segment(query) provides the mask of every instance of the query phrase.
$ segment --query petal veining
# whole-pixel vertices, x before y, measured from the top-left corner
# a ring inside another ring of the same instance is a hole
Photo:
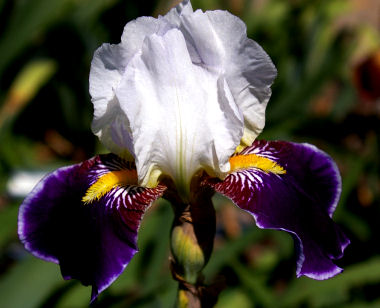
[[[26,248],[34,255],[45,260],[60,264],[62,274],[65,279],[74,278],[80,280],[83,284],[92,286],[92,300],[115,280],[125,268],[137,250],[137,234],[141,218],[146,210],[153,201],[162,195],[165,188],[161,185],[154,189],[149,189],[127,184],[128,181],[136,181],[136,175],[133,179],[133,164],[118,158],[112,154],[95,157],[80,164],[62,168],[48,175],[38,184],[24,201],[20,208],[18,227],[19,236]],[[124,172],[119,185],[110,188],[98,198],[94,198],[86,205],[82,200],[90,186],[98,184],[99,179],[116,172]]]
[[[96,182],[89,187],[86,192],[82,200],[86,204],[90,203],[94,201],[98,200],[115,188],[124,186],[137,185],[137,173],[135,169],[123,169],[125,170],[111,171],[99,177]]]
[[[285,168],[286,173],[266,172],[265,168],[254,167],[240,168],[233,172],[223,181],[209,180],[209,184],[217,191],[230,198],[240,207],[253,215],[258,227],[282,230],[289,232],[294,238],[298,249],[297,276],[305,275],[315,279],[327,279],[341,272],[340,268],[334,264],[332,260],[341,258],[344,250],[349,243],[348,239],[331,218],[336,206],[341,190],[340,176],[335,164],[329,156],[315,147],[307,144],[300,144],[285,142],[277,142],[255,141],[253,145],[243,150],[239,155],[256,155],[272,161]]]

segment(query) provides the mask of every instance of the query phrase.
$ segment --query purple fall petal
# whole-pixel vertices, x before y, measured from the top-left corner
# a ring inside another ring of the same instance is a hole
[[[249,212],[255,217],[258,227],[282,230],[289,232],[294,237],[299,254],[297,264],[297,276],[303,275],[319,280],[329,278],[343,271],[331,261],[341,258],[344,250],[349,243],[348,239],[331,218],[337,204],[341,190],[341,181],[339,173],[335,164],[329,156],[314,146],[307,144],[300,144],[277,141],[255,141],[252,146],[246,148],[239,155],[254,154],[268,158],[274,161],[286,170],[286,174],[276,174],[255,168],[233,171],[224,181],[220,182],[209,180],[209,184],[217,191],[232,199],[239,207]]]
[[[165,187],[159,186],[154,189],[147,189],[132,185],[114,188],[99,200],[86,204],[81,201],[89,187],[102,175],[114,171],[133,168],[132,163],[127,163],[111,153],[95,157],[83,163],[59,169],[45,177],[33,190],[21,205],[19,215],[19,237],[29,251],[36,256],[45,260],[60,264],[62,274],[65,279],[78,279],[85,285],[92,285],[92,301],[119,276],[137,251],[137,234],[141,218],[148,207],[153,201],[162,195]]]

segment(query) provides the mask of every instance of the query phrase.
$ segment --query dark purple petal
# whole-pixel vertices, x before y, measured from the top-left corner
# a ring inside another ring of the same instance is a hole
[[[80,164],[62,168],[48,175],[38,184],[24,201],[20,208],[19,215],[19,236],[26,248],[34,255],[45,260],[60,264],[62,274],[65,279],[78,279],[85,285],[92,285],[92,301],[103,290],[109,286],[121,273],[137,251],[137,234],[141,218],[145,211],[154,200],[161,196],[165,188],[161,186],[151,189],[130,185],[114,188],[98,200],[86,204],[81,201],[89,187],[101,176],[111,171],[125,170],[134,168],[133,164],[126,162],[112,154],[95,157]]]
[[[349,243],[348,239],[331,218],[337,204],[341,190],[341,179],[336,165],[328,155],[312,145],[275,141],[255,141],[253,145],[243,150],[239,155],[254,154],[271,159],[286,170],[286,174],[277,174],[254,168],[234,171],[223,181],[209,180],[209,184],[217,191],[232,199],[238,206],[252,214],[259,228],[267,228],[287,231],[293,235],[299,252],[297,264],[297,276],[304,275],[318,280],[330,278],[343,270],[331,261],[342,257],[344,249]]]

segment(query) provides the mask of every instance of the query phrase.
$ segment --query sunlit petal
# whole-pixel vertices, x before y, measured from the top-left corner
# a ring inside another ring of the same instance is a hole
[[[270,87],[276,75],[276,70],[268,56],[258,44],[247,38],[246,27],[240,19],[224,11],[193,12],[190,1],[184,1],[164,16],[157,18],[141,18],[126,24],[120,45],[105,44],[95,53],[90,76],[90,88],[95,110],[94,115],[93,130],[108,149],[126,158],[128,152],[135,158],[141,185],[154,185],[151,174],[171,176],[180,187],[188,186],[191,176],[202,167],[212,176],[224,177],[228,169],[228,158],[240,143],[251,144],[264,127],[266,106],[271,93]]]
[[[94,106],[94,117],[92,125],[92,130],[100,139],[103,144],[112,152],[123,156],[127,150],[133,155],[131,133],[129,126],[128,120],[120,109],[120,105],[115,95],[115,90],[119,83],[126,66],[132,57],[139,51],[146,36],[156,32],[160,23],[157,19],[150,17],[142,17],[128,23],[124,29],[120,44],[115,45],[109,44],[103,44],[99,49],[95,51],[91,66],[90,77],[90,92]]]
[[[276,69],[269,57],[261,47],[254,41],[247,38],[246,26],[239,18],[225,11],[208,11],[204,13],[198,10],[192,14],[182,14],[181,19],[180,30],[184,33],[190,54],[193,62],[223,74],[226,79],[236,103],[243,113],[245,125],[245,143],[250,145],[264,127],[265,121],[265,111],[267,103],[271,95],[271,86],[277,74]]]
[[[189,189],[191,177],[200,167],[207,170],[214,175],[225,173],[229,170],[228,158],[233,152],[242,135],[243,126],[242,117],[235,103],[225,80],[218,75],[192,63],[187,50],[185,40],[181,32],[176,29],[172,29],[162,36],[153,35],[146,39],[143,45],[141,54],[135,56],[130,62],[116,93],[122,109],[128,118],[132,132],[137,169],[142,185],[147,183],[152,169],[157,168],[173,178],[179,189]]]

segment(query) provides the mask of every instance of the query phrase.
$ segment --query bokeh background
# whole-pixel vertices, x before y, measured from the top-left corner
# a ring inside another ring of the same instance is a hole
[[[273,95],[267,109],[267,125],[260,138],[313,143],[331,155],[337,162],[343,178],[342,198],[334,217],[353,242],[347,249],[344,258],[336,262],[346,270],[341,275],[326,281],[316,281],[306,278],[295,279],[295,254],[291,237],[283,232],[257,230],[253,220],[220,196],[215,196],[218,222],[214,253],[204,272],[208,282],[224,275],[227,287],[220,295],[217,307],[380,307],[380,181],[379,176],[380,118],[380,0],[193,0],[193,7],[204,9],[227,9],[242,18],[247,25],[248,35],[262,45],[273,60],[279,73],[273,88]],[[88,75],[93,52],[103,42],[118,43],[125,23],[139,16],[164,14],[175,2],[166,1],[84,0],[0,0],[0,307],[7,308],[57,307],[62,308],[88,307],[91,290],[74,281],[63,281],[58,266],[34,258],[24,250],[17,237],[17,209],[30,187],[41,175],[58,167],[75,163],[106,151],[90,131],[92,108],[88,91]],[[159,201],[144,218],[139,237],[140,252],[116,282],[100,296],[94,307],[173,307],[177,284],[171,279],[168,263],[169,248],[168,237],[173,215],[169,204]]]

